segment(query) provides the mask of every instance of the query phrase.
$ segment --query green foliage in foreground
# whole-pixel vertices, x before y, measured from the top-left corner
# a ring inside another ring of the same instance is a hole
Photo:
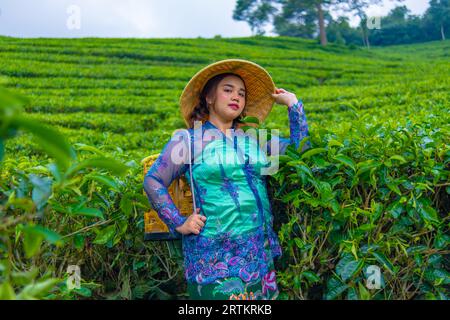
[[[143,243],[143,213],[150,207],[143,193],[141,159],[160,150],[173,130],[183,126],[176,102],[184,84],[203,64],[222,58],[233,57],[239,48],[241,56],[266,66],[279,86],[297,93],[304,103],[310,127],[312,148],[302,153],[292,148],[282,157],[280,171],[269,179],[276,223],[283,249],[283,257],[276,264],[283,299],[448,299],[449,192],[449,113],[448,42],[378,49],[369,52],[336,46],[323,49],[310,42],[296,39],[255,37],[217,40],[151,40],[85,39],[64,40],[0,38],[0,72],[10,93],[2,91],[0,97],[0,258],[0,298],[76,299],[95,298],[119,299],[186,298],[179,244]],[[287,113],[276,105],[263,128],[279,128],[287,136]],[[72,290],[67,287],[69,265],[79,265],[81,270],[81,288]],[[379,267],[382,277],[379,289],[369,289],[366,284],[373,274],[373,266]]]

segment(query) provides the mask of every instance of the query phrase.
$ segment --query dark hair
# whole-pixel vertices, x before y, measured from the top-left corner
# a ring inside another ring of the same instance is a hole
[[[215,92],[219,83],[223,79],[228,76],[237,76],[243,81],[245,87],[245,82],[242,77],[236,74],[232,73],[223,73],[210,78],[203,88],[200,94],[200,101],[194,108],[190,115],[189,120],[189,127],[193,128],[195,121],[204,121],[208,120],[209,114],[209,110],[207,104],[206,98],[211,92]],[[241,120],[245,115],[245,106],[244,109],[239,116],[233,120],[233,126],[237,125],[238,123],[242,123]],[[245,93],[245,101],[247,101],[247,90]]]

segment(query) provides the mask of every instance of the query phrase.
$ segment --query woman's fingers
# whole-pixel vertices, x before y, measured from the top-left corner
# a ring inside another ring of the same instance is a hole
[[[200,208],[197,208],[193,215],[194,216],[198,217],[197,216],[201,219],[201,220],[206,221],[206,216],[202,215],[199,214]]]
[[[204,225],[203,221],[201,221],[200,219],[196,221],[197,225],[201,227],[204,227],[205,223]]]
[[[278,99],[279,99],[285,94],[289,92],[284,89],[280,88],[276,88],[276,89],[275,93],[272,93],[271,95],[274,99],[278,101]]]
[[[190,231],[193,233],[197,234],[199,233],[201,228],[196,224],[194,222],[190,227]]]
[[[204,227],[205,224],[203,220],[203,219],[207,217],[205,217],[201,215],[196,215],[195,220],[197,225],[201,227]]]
[[[200,208],[196,208],[198,209],[192,214],[190,218],[191,220],[189,226],[190,232],[194,233],[195,234],[199,234],[202,228],[205,226],[206,216],[198,214],[198,213],[200,210]]]

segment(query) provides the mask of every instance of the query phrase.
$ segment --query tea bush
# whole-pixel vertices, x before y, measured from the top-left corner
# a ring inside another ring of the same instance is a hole
[[[290,149],[287,155],[281,157],[281,169],[276,176],[275,198],[284,203],[288,203],[288,213],[277,212],[279,217],[285,215],[279,234],[284,252],[278,275],[286,297],[302,299],[320,298],[327,299],[345,298],[352,299],[447,299],[449,282],[448,261],[450,192],[449,173],[450,149],[448,144],[449,132],[442,129],[449,117],[440,117],[438,113],[429,115],[427,120],[422,118],[408,120],[404,125],[389,123],[371,125],[362,117],[340,131],[323,129],[313,135],[314,148],[302,153]],[[379,274],[379,287],[369,291],[365,284]]]

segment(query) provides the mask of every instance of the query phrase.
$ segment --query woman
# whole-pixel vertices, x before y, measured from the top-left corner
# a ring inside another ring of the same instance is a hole
[[[187,84],[180,98],[181,110],[190,134],[190,142],[188,136],[178,131],[166,145],[145,176],[144,187],[152,206],[174,234],[178,232],[182,235],[185,275],[190,299],[276,299],[279,294],[274,267],[274,258],[281,256],[281,250],[277,236],[273,230],[273,218],[266,188],[266,176],[261,174],[263,168],[267,167],[267,155],[283,154],[290,143],[298,148],[302,139],[309,135],[306,119],[302,103],[294,94],[282,89],[276,89],[271,77],[262,67],[249,61],[237,59],[230,59],[214,63],[199,71]],[[290,126],[290,139],[279,138],[279,150],[273,150],[269,147],[267,153],[261,152],[261,147],[256,138],[250,138],[241,130],[233,131],[243,125],[241,119],[245,116],[255,116],[262,122],[270,112],[274,102],[288,107]],[[167,189],[174,179],[184,174],[189,182],[198,209],[188,217],[181,215],[169,194]],[[182,161],[174,161],[174,155],[182,154]],[[190,181],[189,160],[192,165],[192,186]],[[304,149],[311,147],[307,140]]]

